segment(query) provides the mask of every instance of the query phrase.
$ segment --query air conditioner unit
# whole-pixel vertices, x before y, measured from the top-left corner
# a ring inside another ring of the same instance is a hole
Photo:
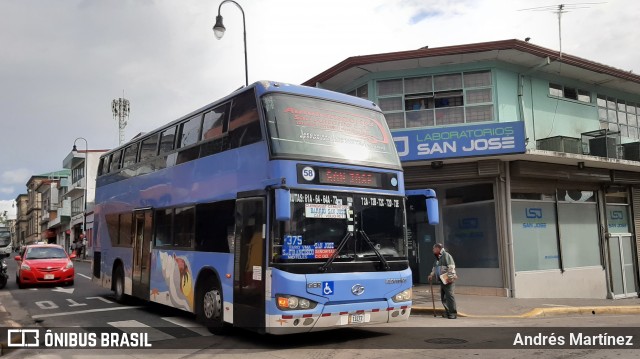
[[[588,150],[584,153],[594,156],[609,158],[622,158],[622,148],[620,145],[620,132],[614,131],[610,131],[606,129],[599,130],[582,133],[582,140],[583,144],[588,145]]]
[[[598,138],[589,139],[590,154],[594,156],[604,157],[611,158],[618,158],[617,147],[617,142],[615,138],[607,137],[600,137]]]
[[[542,150],[561,152],[578,154],[582,154],[582,147],[581,140],[577,138],[562,136],[555,136],[553,137],[536,140],[537,149]]]
[[[622,146],[624,150],[624,159],[629,160],[636,161],[640,161],[640,142],[635,142],[631,143],[627,143],[622,145]]]

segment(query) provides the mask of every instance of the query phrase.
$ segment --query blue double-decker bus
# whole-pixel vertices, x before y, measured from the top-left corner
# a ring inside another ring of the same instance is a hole
[[[132,296],[191,312],[215,334],[232,325],[265,333],[282,334],[406,320],[411,312],[412,280],[408,262],[403,174],[395,146],[381,110],[370,101],[315,88],[263,81],[241,89],[221,99],[102,155],[97,178],[94,232],[96,236],[93,266],[94,281],[114,291],[117,301]],[[424,191],[432,224],[437,220],[437,203],[433,191]]]

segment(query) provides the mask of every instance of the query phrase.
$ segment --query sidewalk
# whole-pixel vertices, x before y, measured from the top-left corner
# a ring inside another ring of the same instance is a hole
[[[571,315],[618,314],[640,314],[640,297],[614,300],[608,299],[569,299],[561,298],[539,299],[526,299],[460,294],[456,294],[455,298],[459,317],[527,318]],[[429,285],[415,285],[413,289],[413,299],[412,314],[425,315],[433,315],[432,299]],[[440,290],[439,285],[433,285],[436,313],[439,316],[445,312],[440,301]]]

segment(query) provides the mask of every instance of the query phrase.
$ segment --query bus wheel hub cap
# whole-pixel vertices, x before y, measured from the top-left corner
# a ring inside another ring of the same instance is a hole
[[[205,293],[203,302],[204,312],[206,318],[219,318],[220,316],[221,302],[220,295],[218,290],[215,289]]]

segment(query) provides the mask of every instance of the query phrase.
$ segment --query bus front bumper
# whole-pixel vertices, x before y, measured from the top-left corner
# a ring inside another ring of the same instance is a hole
[[[338,328],[366,326],[373,326],[380,324],[395,322],[406,321],[409,317],[411,309],[411,302],[401,303],[394,303],[392,307],[386,302],[347,304],[325,306],[321,314],[295,314],[295,312],[271,315],[267,315],[267,332],[271,334],[288,334],[315,331],[319,331]]]

